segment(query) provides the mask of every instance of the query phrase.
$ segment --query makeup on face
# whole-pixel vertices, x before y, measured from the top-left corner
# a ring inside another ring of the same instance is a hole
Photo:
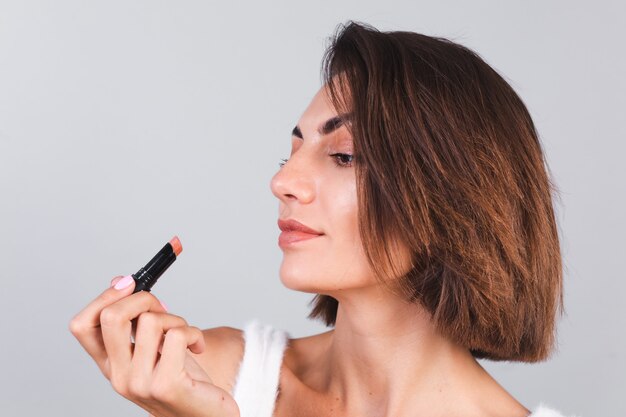
[[[136,273],[131,275],[135,282],[135,287],[133,293],[141,291],[150,291],[152,287],[163,273],[168,269],[171,264],[175,261],[182,251],[182,245],[178,237],[174,236],[144,267],[139,269]]]

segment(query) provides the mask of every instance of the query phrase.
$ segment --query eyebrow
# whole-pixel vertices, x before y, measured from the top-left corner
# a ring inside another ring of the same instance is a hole
[[[321,124],[317,131],[322,135],[327,135],[331,133],[336,130],[349,121],[350,117],[350,113],[345,113],[340,115],[333,117],[329,119],[325,122]],[[292,135],[297,137],[303,139],[302,133],[298,125],[293,128]]]

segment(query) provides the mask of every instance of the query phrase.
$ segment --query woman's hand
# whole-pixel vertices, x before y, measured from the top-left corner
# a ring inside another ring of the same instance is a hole
[[[94,360],[104,375],[111,383],[116,392],[158,417],[239,417],[239,410],[235,401],[229,393],[213,384],[210,378],[187,351],[202,353],[205,348],[203,334],[198,328],[188,326],[183,318],[168,313],[156,297],[149,292],[143,291],[132,294],[134,283],[132,277],[117,277],[112,280],[111,286],[89,304],[70,321],[70,331]],[[135,343],[130,343],[134,319],[136,319]]]

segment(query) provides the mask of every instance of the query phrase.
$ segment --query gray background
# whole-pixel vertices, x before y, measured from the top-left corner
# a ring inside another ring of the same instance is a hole
[[[185,251],[154,290],[174,312],[200,328],[226,325],[240,328],[254,316],[299,337],[326,330],[321,324],[306,319],[312,294],[297,293],[282,287],[277,273],[283,255],[277,244],[278,202],[270,192],[269,181],[290,148],[290,131],[320,85],[319,68],[326,41],[338,23],[351,19],[370,23],[382,30],[409,30],[450,38],[477,51],[510,81],[527,105],[537,125],[563,202],[556,203],[565,259],[566,314],[560,322],[558,352],[550,361],[534,365],[484,362],[485,367],[518,399],[533,410],[541,401],[571,415],[624,417],[626,316],[623,312],[626,202],[624,180],[626,85],[624,6],[617,2],[487,2],[349,1],[214,3],[199,1],[30,1],[0,2],[0,240],[1,272],[0,415],[145,416],[145,412],[116,394],[67,329],[70,318],[107,286],[112,276],[134,272],[174,235],[179,235]]]

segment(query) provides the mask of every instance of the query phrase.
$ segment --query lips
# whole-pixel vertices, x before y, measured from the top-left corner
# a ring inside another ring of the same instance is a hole
[[[279,237],[279,246],[284,247],[293,243],[314,238],[324,234],[300,223],[292,219],[283,220],[279,218],[278,225],[282,232]]]
[[[278,221],[278,226],[282,232],[286,232],[297,231],[309,234],[320,235],[324,233],[322,233],[310,228],[307,226],[295,220],[291,219],[284,220],[280,219]]]

